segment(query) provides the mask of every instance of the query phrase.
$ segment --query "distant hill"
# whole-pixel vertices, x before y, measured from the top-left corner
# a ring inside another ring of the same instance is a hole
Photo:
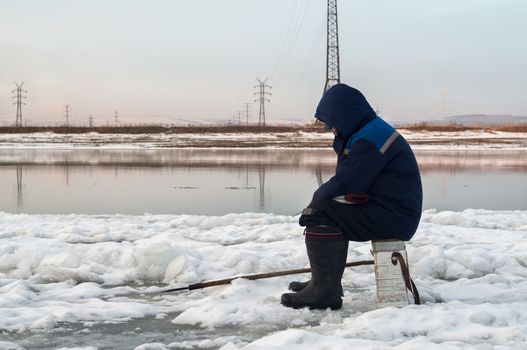
[[[493,125],[514,124],[523,123],[527,122],[527,116],[499,115],[474,114],[468,115],[460,115],[452,116],[448,117],[449,122],[456,124],[467,126],[488,126]]]

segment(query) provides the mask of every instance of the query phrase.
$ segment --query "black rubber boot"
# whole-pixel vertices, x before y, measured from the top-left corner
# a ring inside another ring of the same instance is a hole
[[[310,282],[310,280],[304,282],[296,281],[289,282],[288,289],[294,292],[299,292],[305,288],[306,287],[307,287]],[[342,269],[340,274],[341,278],[345,269],[345,265],[347,256],[347,254],[344,254],[343,257]],[[345,240],[346,248],[346,252],[348,248],[349,241]],[[343,291],[341,286],[340,291],[340,295],[343,296]]]
[[[338,227],[314,227],[306,229],[306,248],[312,271],[312,277],[307,286],[297,293],[287,293],[282,295],[281,300],[282,305],[288,307],[297,308],[308,307],[311,309],[325,309],[329,307],[333,310],[340,309],[342,305],[341,295],[342,291],[341,279],[347,255],[348,241],[344,236]]]

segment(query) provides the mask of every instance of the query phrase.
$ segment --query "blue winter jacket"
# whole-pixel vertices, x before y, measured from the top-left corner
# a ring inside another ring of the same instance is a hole
[[[414,235],[420,219],[422,208],[422,190],[419,170],[414,154],[406,141],[393,127],[377,116],[363,95],[357,90],[344,84],[339,84],[334,86],[325,93],[318,106],[315,117],[336,130],[336,135],[333,143],[333,147],[338,157],[335,175],[320,187],[313,195],[313,206],[322,211],[334,222],[341,227],[350,240],[362,241],[376,239],[394,238],[408,240]],[[347,194],[354,194],[361,198],[369,198],[364,204],[343,204],[333,199]]]

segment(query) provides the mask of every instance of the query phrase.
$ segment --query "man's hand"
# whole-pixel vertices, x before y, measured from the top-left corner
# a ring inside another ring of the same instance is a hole
[[[311,200],[311,201],[305,209],[303,209],[302,214],[299,219],[299,222],[300,226],[306,226],[307,224],[307,222],[309,222],[315,214],[316,213],[316,209],[313,206],[313,200]]]

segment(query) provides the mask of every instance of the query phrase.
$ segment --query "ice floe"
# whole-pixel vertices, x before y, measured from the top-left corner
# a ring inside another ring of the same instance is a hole
[[[407,244],[411,273],[422,295],[423,305],[411,305],[401,308],[376,309],[374,301],[375,283],[371,265],[347,269],[342,280],[345,292],[343,309],[338,311],[295,310],[282,307],[278,302],[290,280],[307,279],[307,274],[254,281],[239,279],[228,285],[180,293],[160,293],[166,286],[177,287],[200,281],[261,272],[269,272],[308,266],[301,229],[297,224],[298,217],[250,213],[218,216],[168,215],[31,215],[0,213],[0,349],[32,348],[18,336],[59,331],[75,324],[79,332],[90,333],[101,325],[122,324],[125,329],[133,320],[152,319],[175,331],[172,341],[139,344],[138,349],[208,348],[243,349],[384,349],[392,347],[399,349],[526,349],[527,342],[527,211],[466,210],[458,212],[426,210],[416,236]],[[369,243],[351,242],[348,260],[371,259]],[[176,330],[190,327],[208,332],[207,339],[188,339],[177,336]],[[97,344],[89,342],[81,346],[97,349]]]

